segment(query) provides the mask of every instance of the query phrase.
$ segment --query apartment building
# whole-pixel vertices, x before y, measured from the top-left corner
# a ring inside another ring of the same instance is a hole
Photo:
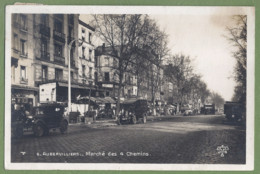
[[[87,85],[91,86],[95,85],[94,81],[95,63],[95,48],[92,41],[93,36],[94,28],[84,22],[80,20],[79,19],[78,33],[78,37],[81,43],[81,44],[78,49],[79,55],[78,64],[79,82]]]
[[[13,14],[12,19],[12,87],[12,96],[15,100],[20,97],[35,105],[39,102],[39,94],[38,87],[40,84],[52,82],[61,82],[60,86],[65,87],[60,92],[66,91],[66,83],[68,79],[68,53],[69,55],[68,45],[71,41],[78,38],[78,15],[72,14]],[[71,71],[72,81],[77,82],[78,76],[78,67],[77,63],[78,57],[78,43],[72,45],[70,52],[71,60]],[[62,99],[65,100],[66,97]]]
[[[95,59],[96,74],[95,75],[96,82],[100,88],[104,89],[104,95],[107,96],[113,97],[117,97],[118,91],[119,80],[118,71],[119,62],[118,57],[114,52],[113,54],[112,48],[108,46],[106,47],[104,43],[103,45],[96,48]],[[136,75],[132,72],[130,71],[126,71],[123,77],[123,81],[122,85],[123,85],[121,93],[122,98],[127,98],[136,97],[137,95],[138,88],[137,87],[137,79]],[[131,63],[128,68],[131,69]]]

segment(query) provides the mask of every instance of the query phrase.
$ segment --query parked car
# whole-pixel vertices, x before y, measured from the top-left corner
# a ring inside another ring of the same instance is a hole
[[[64,116],[64,113],[66,106],[62,104],[56,103],[52,103],[54,104],[45,104],[34,108],[34,113],[32,122],[33,126],[33,131],[35,136],[40,137],[44,135],[48,135],[49,131],[52,129],[60,129],[61,134],[62,133],[64,133],[67,131],[68,127],[68,120],[67,116]]]
[[[16,104],[12,104],[11,107],[11,135],[17,138],[23,137],[24,129],[28,129],[27,130],[32,127],[32,120],[31,116],[28,116],[27,113],[28,113],[22,105]]]
[[[112,109],[108,108],[104,109],[103,109],[98,112],[97,119],[101,119],[108,118],[112,119],[114,117],[114,113]]]
[[[118,124],[126,123],[130,123],[135,124],[140,120],[143,122],[141,123],[146,123],[147,119],[147,113],[149,109],[148,105],[147,100],[141,99],[128,99],[130,100],[125,100],[121,105],[121,110],[119,114]]]
[[[244,119],[245,115],[245,109],[244,109],[242,104],[238,102],[230,102],[226,101],[224,105],[224,113],[226,118],[230,121],[238,121],[242,119]]]
[[[184,116],[194,115],[192,114],[194,113],[192,109],[186,109],[183,114],[184,114]]]

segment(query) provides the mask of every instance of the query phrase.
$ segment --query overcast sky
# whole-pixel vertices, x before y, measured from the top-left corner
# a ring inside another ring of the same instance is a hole
[[[231,100],[233,93],[235,83],[232,77],[233,69],[235,64],[235,60],[232,56],[231,52],[233,48],[223,35],[228,34],[225,30],[226,26],[234,25],[232,23],[231,16],[201,15],[152,15],[151,17],[155,19],[161,27],[169,36],[169,47],[174,55],[175,54],[182,53],[190,56],[194,60],[193,64],[196,72],[202,75],[202,79],[207,83],[208,87],[211,91],[218,92],[226,100]]]
[[[195,71],[202,76],[202,80],[207,84],[209,90],[219,93],[226,100],[231,100],[235,84],[232,75],[235,63],[235,60],[232,56],[232,46],[223,35],[227,34],[225,27],[232,24],[231,16],[225,15],[215,16],[217,15],[149,15],[155,19],[163,31],[164,30],[169,36],[169,47],[172,54],[177,54],[182,53],[189,56],[193,59],[193,63]],[[89,21],[89,17],[81,14],[80,19],[88,23]]]

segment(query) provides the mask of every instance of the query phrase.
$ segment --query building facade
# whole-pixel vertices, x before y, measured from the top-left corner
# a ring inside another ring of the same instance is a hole
[[[119,64],[119,57],[114,53],[113,52],[111,47],[110,46],[106,47],[104,43],[103,45],[96,48],[96,55],[95,59],[96,65],[95,64],[96,70],[96,75],[95,73],[96,81],[97,85],[98,83],[99,88],[103,88],[104,90],[104,95],[112,97],[117,98],[118,94],[119,76],[118,68]],[[128,98],[137,97],[138,88],[137,87],[137,76],[131,71],[124,72],[122,82],[121,95],[122,99]],[[127,66],[129,70],[133,67],[131,63]]]
[[[71,55],[71,71],[72,81],[77,81],[78,77],[78,67],[77,63],[78,57],[78,44],[73,44],[73,45],[69,54],[68,44],[73,40],[78,38],[78,15],[66,14],[13,14],[12,19],[12,90],[12,94],[14,99],[18,97],[28,98],[32,105],[36,105],[39,101],[39,90],[38,88],[40,84],[47,83],[52,81],[66,83],[68,80],[68,54]]]

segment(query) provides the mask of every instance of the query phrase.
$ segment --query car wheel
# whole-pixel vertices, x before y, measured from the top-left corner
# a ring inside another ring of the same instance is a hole
[[[60,132],[63,133],[65,133],[67,131],[68,127],[68,122],[64,120],[61,122],[60,128]]]
[[[143,116],[142,121],[144,125],[147,121],[147,116]]]
[[[132,119],[132,124],[136,124],[137,120],[136,121],[136,116],[133,116]]]
[[[34,135],[38,137],[39,137],[43,136],[45,132],[43,124],[39,123],[37,123],[34,128]]]

